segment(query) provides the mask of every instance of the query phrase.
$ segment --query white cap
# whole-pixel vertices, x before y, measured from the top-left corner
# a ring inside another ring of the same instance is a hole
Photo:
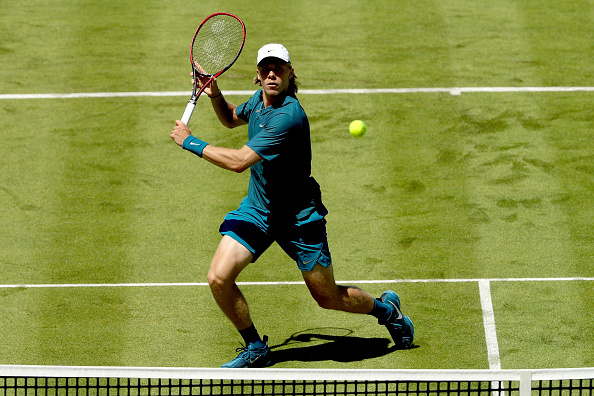
[[[257,59],[257,64],[259,64],[263,59],[271,57],[277,58],[282,60],[288,63],[290,62],[290,56],[288,50],[281,44],[276,44],[272,43],[263,46],[259,49]]]

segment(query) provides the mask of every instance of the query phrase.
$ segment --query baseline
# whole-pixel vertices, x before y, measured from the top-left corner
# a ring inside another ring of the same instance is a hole
[[[373,89],[303,89],[298,92],[301,94],[313,94],[317,95],[332,94],[378,94],[382,93],[389,94],[423,93],[448,93],[452,95],[460,95],[463,93],[488,93],[549,92],[594,92],[594,87],[437,87],[435,88],[395,88]],[[189,91],[148,91],[146,92],[112,92],[78,93],[49,93],[27,94],[0,94],[0,100],[43,99],[67,99],[90,98],[135,97],[161,97],[184,96],[190,95]],[[227,96],[244,95],[252,95],[256,90],[224,90],[223,94]]]

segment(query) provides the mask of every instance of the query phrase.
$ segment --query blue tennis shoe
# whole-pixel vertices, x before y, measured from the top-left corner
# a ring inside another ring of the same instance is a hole
[[[379,324],[386,326],[395,344],[398,349],[408,349],[412,347],[414,338],[414,327],[410,318],[402,314],[400,307],[400,300],[397,294],[393,291],[385,291],[379,299],[382,302],[392,305],[394,309],[392,314],[385,322],[379,321]]]
[[[264,367],[270,363],[269,351],[267,340],[268,336],[263,336],[263,344],[260,345],[256,344],[249,344],[245,347],[238,348],[236,352],[240,352],[236,358],[229,362],[222,365],[221,368],[247,368]]]

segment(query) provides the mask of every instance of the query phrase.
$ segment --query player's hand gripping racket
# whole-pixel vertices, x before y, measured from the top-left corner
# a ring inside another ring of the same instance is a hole
[[[239,56],[244,46],[246,33],[244,24],[237,16],[226,13],[215,13],[206,18],[197,29],[192,39],[191,52],[191,62],[194,80],[192,96],[180,121],[187,125],[192,115],[199,96],[210,83],[232,66]],[[197,92],[199,78],[210,78],[207,83],[203,84]]]

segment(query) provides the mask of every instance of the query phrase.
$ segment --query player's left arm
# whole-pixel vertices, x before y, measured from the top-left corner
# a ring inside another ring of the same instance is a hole
[[[263,159],[259,154],[246,145],[240,149],[233,149],[213,146],[199,139],[192,135],[190,129],[182,122],[178,120],[170,136],[178,145],[191,152],[224,169],[231,170],[238,173],[242,172]]]
[[[245,145],[240,149],[232,149],[207,145],[202,152],[202,157],[211,163],[224,169],[230,170],[239,173],[241,173],[253,165],[263,160],[263,158],[249,147]]]

